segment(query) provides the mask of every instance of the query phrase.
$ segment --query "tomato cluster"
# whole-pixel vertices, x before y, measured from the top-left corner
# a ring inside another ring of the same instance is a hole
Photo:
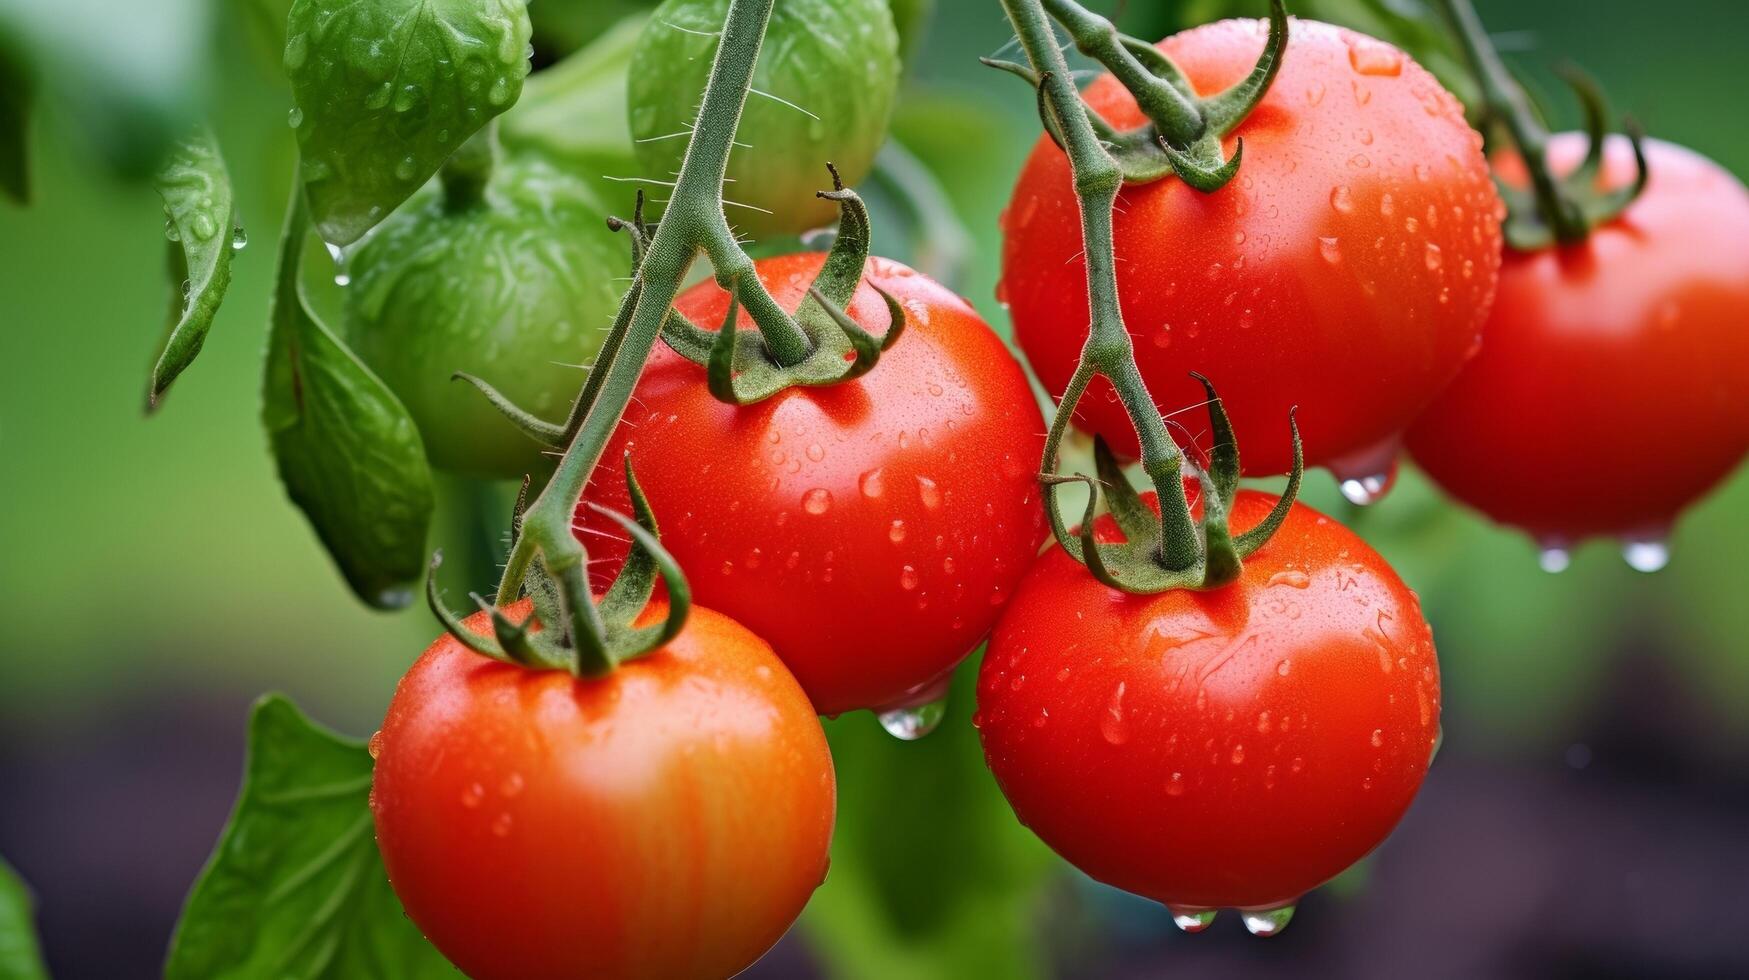
[[[1381,844],[1416,797],[1438,742],[1442,690],[1431,630],[1414,591],[1356,534],[1293,499],[1303,462],[1324,466],[1370,495],[1387,482],[1399,444],[1451,495],[1557,549],[1591,534],[1651,541],[1749,452],[1749,336],[1733,320],[1749,303],[1749,192],[1704,158],[1661,142],[1646,147],[1650,180],[1639,199],[1553,249],[1514,250],[1490,166],[1509,190],[1527,184],[1526,165],[1508,152],[1490,161],[1456,98],[1398,48],[1339,27],[1297,21],[1266,91],[1221,146],[1239,165],[1216,190],[1170,176],[1125,184],[1111,218],[1115,287],[1136,380],[1102,371],[1075,410],[1075,421],[1127,458],[1144,457],[1130,384],[1188,441],[1185,513],[1205,560],[1230,535],[1265,529],[1207,588],[1132,589],[1100,566],[1101,545],[1136,545],[1141,510],[1166,530],[1173,517],[1151,493],[1048,546],[1046,425],[1020,362],[964,299],[898,262],[870,258],[838,316],[873,368],[740,401],[711,330],[768,331],[760,316],[798,316],[835,259],[820,253],[783,254],[751,265],[762,291],[722,270],[671,303],[713,352],[706,364],[677,341],[650,354],[575,509],[571,531],[588,552],[587,589],[604,595],[649,546],[613,514],[651,512],[700,606],[674,638],[601,677],[524,670],[440,638],[403,679],[378,742],[373,810],[389,875],[415,923],[475,977],[730,976],[778,939],[824,874],[836,785],[817,716],[870,709],[901,737],[926,735],[955,666],[987,638],[975,717],[989,767],[1022,823],[1088,875],[1166,904],[1190,932],[1235,907],[1255,934],[1278,932],[1299,899]],[[1003,219],[1002,288],[1019,346],[1046,389],[1061,394],[1085,371],[1097,331],[1079,164],[1047,111],[1048,136],[1030,153]],[[420,328],[424,278],[382,274],[425,224],[455,224],[456,253],[501,254],[494,214],[517,203],[505,190],[474,211],[416,210],[362,250],[355,318],[390,340]],[[659,21],[637,55],[661,67],[634,75],[632,124],[648,167],[679,167],[685,142],[661,142],[690,104],[659,100],[722,39]],[[1282,27],[1226,20],[1166,39],[1156,49],[1200,100],[1252,76]],[[848,91],[843,73],[768,80],[885,123],[898,63],[885,5],[853,3],[842,11],[874,55],[855,66],[881,84]],[[756,118],[768,130],[733,171],[747,200],[770,202],[801,182],[763,154],[795,144],[783,166],[834,145],[865,171],[879,124],[793,137]],[[1108,132],[1159,125],[1130,87],[1107,75],[1083,93]],[[431,428],[445,411],[366,339],[365,352]],[[820,201],[736,223],[746,231],[796,232],[831,213]],[[1619,140],[1601,158],[1600,187],[1632,183],[1634,154]],[[1286,497],[1237,490],[1239,442],[1248,475],[1293,474]],[[669,1],[665,14],[720,24],[724,3]],[[1578,138],[1559,137],[1548,164],[1564,174],[1584,156]],[[1163,497],[1177,494],[1178,460],[1147,470]],[[541,288],[524,305],[546,319],[567,295]],[[514,467],[519,452],[483,448],[481,469]],[[459,415],[449,423],[492,443],[492,427]],[[1126,478],[1102,455],[1098,495]]]

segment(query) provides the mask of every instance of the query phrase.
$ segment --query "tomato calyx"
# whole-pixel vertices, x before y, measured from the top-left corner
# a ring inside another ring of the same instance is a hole
[[[1192,373],[1207,393],[1213,443],[1205,466],[1185,456],[1178,471],[1155,481],[1159,512],[1148,506],[1131,484],[1103,438],[1095,438],[1095,457],[1098,476],[1041,474],[1049,498],[1054,487],[1077,482],[1087,485],[1088,499],[1079,531],[1068,531],[1055,504],[1046,508],[1059,543],[1103,585],[1132,594],[1153,594],[1179,588],[1208,589],[1224,586],[1240,578],[1243,560],[1263,546],[1281,526],[1295,502],[1303,475],[1303,448],[1294,411],[1289,416],[1293,445],[1293,465],[1287,486],[1270,513],[1254,527],[1234,536],[1228,521],[1239,487],[1241,469],[1237,444],[1224,405],[1208,378]],[[1125,541],[1100,543],[1095,536],[1095,519],[1102,492],[1106,505]],[[1182,470],[1188,470],[1199,485],[1203,513],[1197,518],[1184,491]],[[1046,458],[1053,458],[1061,427],[1054,424]],[[1065,400],[1059,420],[1073,413],[1073,403]]]
[[[1066,30],[1078,50],[1101,64],[1130,92],[1149,124],[1122,132],[1091,111],[1087,119],[1118,165],[1126,183],[1148,183],[1174,175],[1204,194],[1223,188],[1237,173],[1243,156],[1243,139],[1237,140],[1231,158],[1226,157],[1222,141],[1245,120],[1265,96],[1278,71],[1288,42],[1289,24],[1283,0],[1271,0],[1268,39],[1254,67],[1246,77],[1220,93],[1205,97],[1198,94],[1173,61],[1148,42],[1119,32],[1111,21],[1070,0],[1043,0],[1044,9]],[[983,63],[1025,79],[1038,93],[1038,108],[1045,131],[1059,147],[1067,148],[1061,115],[1045,88],[1046,75],[1022,64],[986,58]]]
[[[845,311],[859,283],[868,256],[871,236],[868,212],[859,195],[845,187],[837,169],[828,162],[834,189],[817,192],[818,197],[839,204],[840,218],[837,237],[805,300],[793,318],[774,306],[745,304],[758,329],[745,331],[736,326],[743,303],[742,277],[724,285],[731,295],[728,313],[715,333],[693,323],[676,310],[671,310],[663,329],[663,340],[682,356],[705,368],[710,391],[720,402],[749,406],[793,386],[828,386],[859,378],[875,367],[881,354],[898,340],[906,323],[903,308],[893,296],[875,286],[888,308],[889,326],[878,338],[856,323]],[[769,325],[774,317],[800,328],[810,347],[799,361],[778,358]],[[635,260],[639,262],[647,241],[641,218],[615,226],[632,234]]]
[[[1546,159],[1549,133],[1525,91],[1502,62],[1470,0],[1441,0],[1441,4],[1479,83],[1485,118],[1505,131],[1516,148],[1531,181],[1529,190],[1496,178],[1496,184],[1509,212],[1502,228],[1508,243],[1516,251],[1531,252],[1585,241],[1596,227],[1617,219],[1641,194],[1650,180],[1643,131],[1632,117],[1623,118],[1623,129],[1632,146],[1636,164],[1636,179],[1628,186],[1604,190],[1599,185],[1610,112],[1600,87],[1589,76],[1568,65],[1560,74],[1574,89],[1585,112],[1589,149],[1579,166],[1563,178],[1553,174]]]
[[[624,463],[633,518],[593,503],[587,505],[617,523],[632,539],[629,555],[597,605],[587,593],[586,575],[579,577],[583,591],[581,598],[568,594],[577,587],[562,574],[556,576],[537,565],[531,568],[524,589],[533,606],[533,616],[521,621],[512,620],[501,607],[471,593],[476,604],[489,615],[494,628],[491,637],[474,632],[446,607],[437,589],[435,573],[441,563],[441,552],[434,553],[427,581],[427,599],[432,611],[450,634],[474,652],[535,670],[566,670],[580,677],[602,677],[624,662],[657,650],[679,635],[691,607],[691,590],[675,559],[660,543],[656,518],[627,458]],[[658,576],[668,593],[668,608],[660,624],[635,625],[652,598]],[[526,481],[513,520],[513,534],[520,536],[528,485]]]

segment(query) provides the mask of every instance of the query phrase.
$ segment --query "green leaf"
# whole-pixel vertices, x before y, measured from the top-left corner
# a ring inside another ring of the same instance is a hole
[[[902,742],[887,735],[867,712],[856,712],[826,723],[838,775],[839,815],[832,846],[830,873],[807,907],[802,921],[830,976],[844,980],[952,980],[986,975],[1021,980],[1043,976],[1045,957],[1035,919],[1052,871],[1060,866],[1035,836],[1019,824],[985,765],[977,733],[971,722],[978,666],[976,656],[958,670],[946,717],[937,731],[916,742]]]
[[[23,64],[4,44],[0,44],[0,192],[20,204],[28,204],[31,196],[28,147],[28,135],[31,107],[35,86],[34,80]]]
[[[234,242],[241,242],[229,177],[215,137],[204,125],[176,145],[170,157],[155,179],[155,186],[165,204],[169,278],[173,289],[165,339],[151,372],[147,401],[148,411],[155,409],[173,381],[197,357],[231,279],[230,265]]]
[[[368,800],[373,763],[363,744],[318,727],[283,697],[267,696],[257,703],[250,721],[248,757],[239,798],[215,850],[191,892],[173,938],[165,973],[166,980],[317,980],[457,978],[461,976],[416,930],[391,889],[375,842]]]
[[[0,859],[0,980],[48,980],[49,975],[42,959],[34,926],[33,899],[27,886],[7,863]]]
[[[312,214],[323,239],[340,246],[357,240],[423,184],[462,143],[518,99],[528,67],[530,26],[523,0],[295,0],[290,12],[284,62],[296,103],[291,115],[302,155],[302,174]]]
[[[292,500],[303,510],[356,594],[377,608],[400,608],[408,603],[424,570],[426,537],[434,506],[433,482],[418,429],[396,396],[309,310],[299,285],[300,256],[309,225],[301,195],[295,193],[281,244],[266,371],[263,416],[281,477]]]

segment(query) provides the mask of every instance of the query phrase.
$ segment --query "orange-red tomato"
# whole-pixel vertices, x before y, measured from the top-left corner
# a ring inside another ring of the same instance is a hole
[[[1599,228],[1582,244],[1528,254],[1507,251],[1497,303],[1485,328],[1482,352],[1412,428],[1407,442],[1416,461],[1449,493],[1497,521],[1525,529],[1554,549],[1595,534],[1660,539],[1678,515],[1732,471],[1749,451],[1749,193],[1722,168],[1686,148],[1649,140],[1650,184],[1621,217]],[[1633,157],[1624,139],[1608,144],[1602,181],[1620,187],[1634,178]],[[1551,144],[1551,164],[1565,174],[1583,157],[1585,141],[1579,134],[1560,134]],[[1502,159],[1503,177],[1523,183],[1522,163]]]
[[[697,600],[736,618],[771,643],[824,715],[923,699],[986,634],[1046,534],[1036,477],[1045,427],[1035,398],[1012,354],[966,302],[931,280],[893,261],[872,259],[848,312],[877,335],[887,324],[887,309],[871,282],[900,300],[907,314],[905,332],[868,375],[831,387],[792,388],[750,407],[729,406],[709,394],[703,369],[662,347],[652,358],[586,492],[590,499],[622,512],[628,507],[621,459],[627,454],[661,524],[663,543],[685,569]],[[815,252],[760,260],[758,275],[785,309],[797,309],[825,256]],[[578,532],[598,574],[617,567],[625,552],[624,533],[600,514],[584,508],[578,515]],[[712,281],[681,295],[675,307],[699,324],[717,328],[727,310],[727,295]]]
[[[480,656],[446,635],[432,645],[402,679],[372,749],[377,758],[372,795],[377,837],[391,883],[413,921],[445,956],[474,980],[729,977],[752,963],[784,934],[825,874],[835,806],[834,773],[822,729],[800,688],[763,641],[727,617],[695,606],[681,634],[661,650],[624,664],[602,680],[581,680],[563,672],[535,672]],[[468,625],[489,633],[491,624],[479,613]],[[644,617],[651,622],[665,611],[658,600]]]
[[[1065,858],[1096,879],[1168,904],[1182,915],[1224,907],[1279,908],[1339,873],[1385,839],[1421,785],[1439,729],[1440,681],[1431,634],[1415,596],[1378,554],[1353,533],[1304,505],[1295,505],[1278,534],[1245,561],[1242,579],[1226,587],[1138,597],[1102,585],[1058,547],[1046,552],[1024,580],[993,636],[981,668],[977,720],[990,767],[1020,820]],[[1277,498],[1245,490],[1231,513],[1235,530],[1250,527],[1266,514]],[[1119,539],[1109,516],[1096,525],[1102,540]]]
[[[1493,293],[1500,258],[1499,203],[1475,134],[1460,107],[1431,75],[1390,45],[1326,24],[1295,20],[1279,74],[1261,104],[1233,135],[1245,141],[1239,175],[1222,190],[1206,195],[1173,178],[1123,188],[1113,218],[1120,303],[1141,370],[1158,407],[1193,433],[1206,430],[1203,390],[1187,373],[1200,371],[1221,387],[1250,474],[1282,473],[1292,464],[1282,425],[1297,403],[1308,464],[1328,465],[1346,479],[1383,472],[1399,434],[1472,354]],[[1078,208],[1066,155],[1046,138],[1034,148],[1006,212],[1002,295],[1011,306],[1016,337],[1045,386],[1060,394],[1075,367],[1089,322]],[[1213,94],[1245,77],[1262,49],[1266,31],[1260,21],[1225,21],[1174,35],[1159,44],[1201,94]],[[1130,457],[1138,451],[1133,429],[1109,385],[1100,379],[1081,403],[1076,419]],[[1087,87],[1086,101],[1112,123],[1126,129],[1145,122],[1126,90],[1108,75]]]

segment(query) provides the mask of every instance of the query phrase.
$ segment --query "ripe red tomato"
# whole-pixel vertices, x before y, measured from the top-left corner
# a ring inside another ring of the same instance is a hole
[[[1292,457],[1280,426],[1292,406],[1299,405],[1307,464],[1330,466],[1342,479],[1383,473],[1399,434],[1472,353],[1494,289],[1500,257],[1499,203],[1475,134],[1455,100],[1421,67],[1385,43],[1327,24],[1295,20],[1280,72],[1262,103],[1234,134],[1246,144],[1238,176],[1221,191],[1204,195],[1175,178],[1124,187],[1116,206],[1114,228],[1120,302],[1145,380],[1162,412],[1173,413],[1194,432],[1205,427],[1204,392],[1187,372],[1199,371],[1220,384],[1250,474],[1286,473]],[[1077,203],[1065,154],[1045,138],[1030,156],[1005,214],[1003,297],[1010,303],[1017,339],[1046,387],[1062,392],[1087,336],[1088,313]],[[1225,21],[1174,35],[1160,44],[1201,94],[1213,94],[1245,77],[1263,47],[1266,30],[1259,21]],[[1131,424],[1109,386],[1101,379],[1082,401],[1076,418],[1126,456],[1138,453]],[[1128,93],[1109,75],[1087,87],[1086,101],[1113,124],[1127,128],[1145,122]]]
[[[703,369],[663,348],[651,360],[587,493],[617,511],[628,509],[621,460],[627,451],[661,525],[663,542],[687,572],[697,600],[732,616],[772,643],[822,714],[921,700],[985,635],[1046,534],[1036,477],[1045,424],[1018,362],[968,304],[931,280],[889,260],[873,259],[849,309],[871,332],[883,330],[888,310],[870,282],[899,299],[907,314],[905,332],[868,375],[836,386],[790,389],[750,407],[731,407],[708,393]],[[763,259],[756,270],[779,303],[794,311],[824,259],[814,253]],[[617,567],[625,552],[623,532],[593,511],[583,510],[578,532],[600,571]],[[696,323],[717,327],[726,313],[727,295],[712,281],[687,291],[675,305]]]
[[[1732,472],[1749,449],[1749,258],[1749,191],[1725,170],[1689,149],[1649,140],[1650,184],[1622,217],[1599,228],[1583,244],[1528,254],[1507,252],[1497,304],[1485,328],[1483,350],[1409,432],[1413,457],[1447,492],[1499,522],[1521,527],[1557,550],[1590,535],[1623,534],[1631,539],[1660,540],[1678,514]],[[1625,139],[1608,144],[1602,180],[1610,187],[1632,181],[1635,166]],[[1568,172],[1584,156],[1584,136],[1562,133],[1552,142],[1550,159],[1559,172]],[[1523,182],[1522,165],[1515,159],[1501,160],[1503,178]]]
[[[1020,820],[1065,858],[1096,879],[1168,904],[1181,916],[1223,907],[1257,910],[1281,907],[1334,876],[1381,842],[1406,810],[1423,780],[1438,731],[1441,687],[1431,634],[1415,595],[1358,536],[1306,506],[1296,505],[1271,542],[1245,560],[1242,579],[1223,588],[1139,596],[1107,589],[1058,547],[1043,555],[1021,585],[993,635],[981,669],[977,716],[987,761]],[[1235,530],[1254,526],[1277,500],[1271,494],[1240,492],[1232,513]],[[1121,539],[1109,516],[1095,525],[1102,541]]]
[[[763,641],[725,616],[694,606],[681,634],[659,651],[626,663],[601,680],[581,680],[563,672],[534,672],[480,656],[446,635],[432,645],[402,679],[371,751],[377,758],[372,795],[377,837],[391,883],[413,921],[448,959],[475,980],[727,977],[749,966],[784,934],[825,874],[835,806],[835,779],[823,731],[799,687]],[[491,632],[483,612],[467,621],[476,630]],[[652,622],[666,612],[660,600],[643,617]]]

